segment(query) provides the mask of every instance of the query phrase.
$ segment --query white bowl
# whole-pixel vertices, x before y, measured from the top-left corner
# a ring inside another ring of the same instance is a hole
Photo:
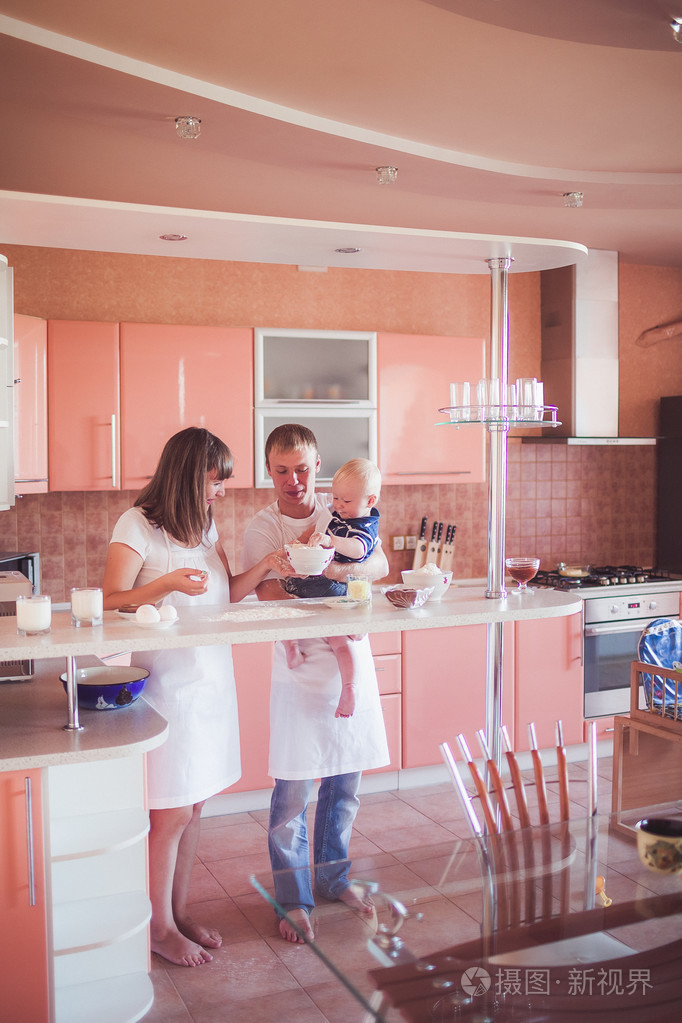
[[[320,575],[333,559],[335,553],[333,548],[313,547],[297,544],[286,544],[285,548],[288,559],[295,572],[300,575]]]
[[[424,587],[433,587],[433,592],[429,598],[429,602],[439,601],[448,589],[452,581],[453,571],[442,572],[438,574],[433,574],[425,573],[419,570],[404,570],[401,573],[404,584],[413,587],[423,588]]]

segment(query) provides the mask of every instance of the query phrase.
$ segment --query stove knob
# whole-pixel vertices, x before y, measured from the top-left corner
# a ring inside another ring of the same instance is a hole
[[[650,600],[648,605],[649,609],[653,611],[656,610],[657,606],[657,601],[655,600]]]
[[[614,604],[615,605],[611,605],[610,610],[609,608],[611,614],[614,615],[619,613],[619,606]]]

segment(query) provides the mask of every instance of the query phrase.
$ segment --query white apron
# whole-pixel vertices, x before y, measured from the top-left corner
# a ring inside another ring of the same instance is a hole
[[[231,646],[217,646],[139,653],[133,654],[132,663],[151,670],[143,696],[169,722],[169,733],[165,744],[147,754],[149,809],[160,809],[193,804],[219,792],[236,782],[241,774],[237,702]],[[175,591],[162,601],[177,607],[181,616],[183,606],[203,604],[224,605],[229,604],[229,581],[215,546],[186,549],[175,544],[164,534],[168,554],[167,571],[188,567],[210,572],[207,593],[194,597]]]
[[[363,662],[359,681],[356,710],[351,718],[334,718],[341,690],[341,681],[335,656],[326,640],[314,639],[298,641],[306,659],[303,664],[293,669],[288,668],[282,643],[275,643],[271,691],[270,714],[271,727],[269,773],[272,777],[287,780],[310,779],[362,771],[387,765],[389,757],[384,723],[369,639],[365,636],[358,644]]]

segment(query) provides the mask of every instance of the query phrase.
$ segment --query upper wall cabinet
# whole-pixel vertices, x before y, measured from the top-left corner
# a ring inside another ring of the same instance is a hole
[[[377,337],[378,391],[378,432],[379,462],[384,484],[481,482],[485,480],[485,431],[479,426],[456,427],[435,425],[446,418],[437,411],[449,404],[449,382],[467,379],[475,383],[485,375],[485,341],[481,338],[463,338],[379,333]]]
[[[226,485],[230,488],[253,487],[253,445],[252,422],[253,396],[253,334],[250,329],[198,326],[162,325],[122,323],[120,327],[121,363],[122,483],[123,489],[141,489],[154,472],[161,450],[170,436],[187,427],[198,426],[208,429],[228,445],[234,457],[234,473]]]
[[[235,460],[235,472],[227,487],[253,487],[252,397],[253,363],[252,330],[168,325],[99,323],[50,320],[48,324],[49,467],[50,490],[140,490],[152,476],[167,438],[189,426],[203,426],[221,437],[230,448]]]
[[[44,493],[48,488],[47,397],[47,320],[19,314],[14,315],[14,454],[15,494]]]
[[[50,490],[57,491],[113,490],[120,488],[119,393],[119,325],[115,323],[48,320],[48,404],[49,470]]]
[[[296,330],[258,328],[254,335],[256,486],[271,486],[265,466],[263,451],[266,438],[275,427],[293,422],[306,426],[315,433],[321,457],[320,483],[329,482],[340,465],[353,457],[377,458],[376,424],[376,336],[373,332]]]

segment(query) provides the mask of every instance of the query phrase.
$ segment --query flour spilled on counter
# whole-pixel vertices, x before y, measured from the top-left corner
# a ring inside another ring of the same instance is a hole
[[[296,608],[286,608],[282,607],[270,608],[262,606],[256,608],[225,612],[218,616],[208,619],[215,622],[220,621],[243,622],[273,619],[285,619],[298,618],[312,615],[315,612]]]

